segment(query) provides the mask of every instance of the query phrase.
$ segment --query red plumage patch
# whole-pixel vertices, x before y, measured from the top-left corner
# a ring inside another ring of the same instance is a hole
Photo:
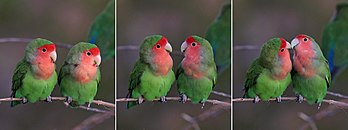
[[[89,51],[91,52],[93,56],[96,56],[100,54],[100,52],[99,48],[95,47],[96,48],[91,48]]]

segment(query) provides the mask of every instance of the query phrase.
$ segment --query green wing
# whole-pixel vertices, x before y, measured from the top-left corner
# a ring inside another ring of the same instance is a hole
[[[101,76],[100,68],[98,67],[97,71],[96,80],[97,84],[97,88],[99,88],[100,84]]]
[[[257,79],[262,72],[263,68],[260,64],[259,66],[259,59],[256,59],[251,65],[248,70],[246,75],[245,86],[244,84],[245,94],[247,94],[248,90],[256,84],[257,80]]]
[[[22,85],[22,82],[25,77],[25,76],[30,69],[30,63],[29,63],[23,59],[16,65],[16,68],[14,72],[14,74],[12,78],[12,92],[11,97],[15,98],[16,92]],[[12,102],[11,103],[11,107],[13,107],[18,104],[20,104],[20,101],[14,101]]]
[[[14,96],[16,91],[22,86],[22,81],[25,77],[26,73],[30,70],[30,63],[29,63],[23,59],[16,65],[16,68],[14,74],[12,78],[12,92],[13,90],[12,96]]]
[[[62,80],[65,76],[69,75],[68,71],[69,73],[69,67],[68,69],[69,65],[66,61],[61,68],[59,72],[58,79],[58,84],[59,86]]]
[[[133,89],[139,85],[141,81],[141,77],[143,73],[144,72],[147,65],[140,60],[138,60],[135,65],[133,71],[131,73],[129,84],[129,89],[128,89],[130,93],[130,97],[131,95],[131,91],[132,93]]]

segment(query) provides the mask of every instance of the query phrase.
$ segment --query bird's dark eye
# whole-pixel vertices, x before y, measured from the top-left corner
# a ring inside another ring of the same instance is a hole
[[[306,42],[308,39],[306,38],[302,39]]]
[[[162,46],[158,45],[157,44],[156,48],[160,48]]]
[[[196,46],[197,45],[194,41],[192,44],[192,46]]]
[[[47,52],[47,50],[48,49],[44,48],[43,47],[42,52],[46,53],[44,52]]]
[[[86,54],[87,56],[91,56],[91,52],[87,52]]]
[[[282,47],[281,52],[284,52],[285,49],[283,48]]]

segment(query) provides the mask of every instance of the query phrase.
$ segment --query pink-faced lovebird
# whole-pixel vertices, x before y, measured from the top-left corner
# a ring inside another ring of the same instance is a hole
[[[55,62],[57,57],[55,44],[50,41],[41,38],[37,38],[32,41],[26,46],[25,51],[25,56],[17,65],[12,78],[12,98],[23,98],[22,103],[30,102],[31,103],[37,102],[39,100],[45,100],[51,102],[50,94],[51,94],[57,82],[57,75],[55,69]],[[11,101],[11,107],[21,103],[20,101]]]
[[[291,46],[287,41],[282,38],[273,38],[265,42],[261,50],[260,56],[255,60],[253,62],[250,66],[248,70],[246,75],[245,86],[245,93],[243,97],[254,98],[254,102],[259,102],[260,100],[267,101],[271,98],[276,98],[277,102],[281,102],[281,97],[283,93],[291,82],[291,76],[290,72],[292,68],[292,64],[291,62],[289,50]]]

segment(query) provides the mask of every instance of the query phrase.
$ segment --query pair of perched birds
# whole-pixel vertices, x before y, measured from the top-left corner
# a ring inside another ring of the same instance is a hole
[[[50,102],[52,101],[51,96],[50,96],[57,82],[58,82],[62,95],[68,98],[65,100],[72,106],[79,106],[88,103],[88,108],[93,100],[95,95],[96,95],[100,80],[100,73],[99,66],[101,62],[100,51],[96,45],[84,42],[81,42],[73,46],[70,50],[64,64],[61,68],[58,77],[55,68],[55,62],[57,58],[56,48],[55,44],[48,40],[37,38],[32,41],[26,46],[24,58],[17,64],[12,80],[12,98],[22,98],[22,101],[12,101],[11,104],[12,107],[21,103],[26,103],[28,102],[33,103],[42,100]]]
[[[166,102],[165,98],[176,78],[178,90],[181,97],[181,101],[185,102],[189,97],[193,103],[204,103],[208,98],[212,90],[216,83],[217,77],[217,72],[211,45],[207,40],[198,36],[190,36],[181,44],[181,50],[184,54],[184,58],[179,66],[175,75],[172,69],[173,65],[173,61],[168,52],[172,52],[172,48],[166,37],[159,35],[153,35],[145,38],[140,48],[140,58],[136,63],[133,70],[130,75],[129,90],[128,97],[139,99],[135,102],[128,102],[127,109],[143,102],[144,100],[151,101],[157,98],[162,102]]]
[[[297,97],[297,101],[301,102],[305,99],[310,104],[317,103],[321,103],[326,94],[327,90],[331,83],[331,75],[327,60],[325,58],[319,46],[313,38],[304,34],[300,34],[291,41],[291,45],[285,40],[282,38],[275,38],[271,39],[264,44],[261,51],[260,57],[258,58],[252,63],[247,72],[245,83],[245,97],[254,98],[257,103],[260,99],[265,102],[271,98],[276,98],[278,102],[281,102],[281,96],[291,82]],[[291,47],[293,50],[293,56],[291,60],[289,50]]]

